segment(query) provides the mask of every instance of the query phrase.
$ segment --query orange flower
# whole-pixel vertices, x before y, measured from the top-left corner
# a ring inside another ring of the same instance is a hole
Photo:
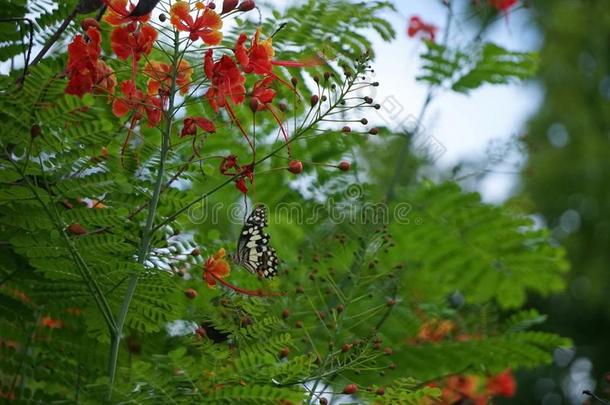
[[[204,63],[204,67],[206,74],[211,81],[211,85],[205,95],[213,109],[217,112],[220,107],[226,107],[228,97],[236,104],[243,103],[245,96],[245,79],[238,68],[234,60],[227,55],[223,55],[219,61],[214,62],[212,58],[212,51],[208,50],[205,56]]]
[[[178,1],[170,8],[170,16],[172,24],[179,30],[189,32],[189,37],[193,42],[200,38],[206,45],[216,45],[220,43],[223,37],[222,32],[219,31],[223,25],[222,19],[215,11],[208,7],[203,6],[201,3],[197,3],[197,13],[194,19],[190,14],[189,4],[184,1]]]
[[[111,47],[119,59],[126,60],[132,55],[136,61],[140,59],[141,55],[150,53],[153,45],[157,38],[157,32],[150,24],[141,24],[138,29],[135,23],[131,23],[126,25],[115,28],[111,34]]]
[[[230,273],[230,266],[228,262],[225,258],[226,254],[224,248],[220,248],[213,256],[208,258],[205,264],[204,279],[207,283],[209,288],[214,288],[216,285],[217,279],[223,279],[227,277]]]
[[[148,94],[152,95],[161,94],[168,94],[172,79],[172,68],[170,65],[160,62],[154,61],[150,61],[146,66],[144,71],[150,78],[148,82]],[[182,95],[187,94],[193,71],[189,62],[183,59],[179,65],[176,79],[176,83]]]
[[[434,342],[442,340],[455,329],[455,325],[452,321],[448,320],[432,320],[426,322],[420,327],[420,331],[418,332],[417,339],[420,341],[432,341]]]
[[[63,326],[63,321],[59,320],[52,319],[50,316],[45,316],[47,317],[43,317],[40,321],[41,326],[47,327],[47,328],[51,329],[55,329],[62,328]]]
[[[114,100],[112,108],[113,114],[118,117],[121,117],[132,111],[134,112],[133,120],[140,120],[145,113],[148,119],[149,126],[153,127],[159,124],[161,120],[161,98],[148,95],[145,95],[138,89],[132,80],[121,82],[121,90],[124,96],[122,99],[118,97]]]
[[[115,26],[120,25],[126,22],[132,21],[147,22],[150,18],[150,13],[144,15],[139,17],[128,17],[137,6],[126,0],[104,0],[104,2],[108,7],[104,17],[104,20],[110,24]]]

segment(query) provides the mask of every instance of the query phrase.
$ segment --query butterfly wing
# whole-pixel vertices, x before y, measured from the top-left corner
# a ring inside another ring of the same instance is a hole
[[[277,273],[277,266],[279,262],[275,250],[269,244],[270,236],[264,232],[263,228],[267,226],[267,215],[264,206],[258,206],[253,211],[248,218],[240,234],[237,247],[237,251],[235,256],[237,264],[241,265],[251,273],[260,275],[266,278],[274,277]]]

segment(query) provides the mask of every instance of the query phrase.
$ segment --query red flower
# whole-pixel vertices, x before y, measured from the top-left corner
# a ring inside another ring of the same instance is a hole
[[[150,18],[150,13],[144,15],[139,17],[129,17],[130,14],[137,6],[127,0],[104,0],[104,2],[108,7],[104,17],[104,20],[110,24],[115,26],[123,24],[123,23],[132,21],[147,22]]]
[[[412,16],[410,20],[407,32],[409,37],[415,37],[416,35],[421,33],[422,35],[431,41],[434,41],[438,28],[432,24],[429,24],[422,21],[420,17],[416,16]]]
[[[184,119],[184,123],[183,128],[181,132],[181,137],[192,135],[195,135],[198,127],[205,131],[205,132],[212,133],[216,130],[213,122],[203,117],[188,117]]]
[[[313,59],[306,61],[285,61],[273,60],[274,52],[272,42],[272,38],[270,37],[263,41],[260,38],[260,29],[257,30],[248,50],[245,45],[248,37],[243,32],[238,38],[234,50],[237,59],[239,63],[243,68],[246,73],[251,73],[269,75],[273,75],[272,70],[273,65],[289,67],[305,67],[318,65],[323,62],[318,59]]]
[[[148,122],[151,127],[158,125],[161,120],[161,115],[162,107],[160,98],[148,95],[144,95],[136,86],[132,80],[121,82],[121,90],[124,96],[123,98],[116,98],[113,103],[112,110],[115,116],[121,117],[132,111],[134,112],[133,120],[139,120],[146,114]]]
[[[224,248],[221,248],[211,257],[208,258],[205,264],[204,279],[207,283],[208,287],[213,288],[216,286],[217,279],[223,279],[229,276],[230,272],[230,266],[228,262],[225,258],[226,254]]]
[[[275,97],[276,93],[273,89],[269,88],[269,86],[273,81],[275,77],[269,76],[255,83],[253,89],[251,97],[251,107],[252,105],[256,106],[256,111],[264,110],[267,106],[267,104],[272,102],[274,97]]]
[[[206,74],[211,81],[210,87],[205,95],[213,109],[217,112],[221,108],[227,106],[227,99],[230,98],[236,104],[240,104],[244,101],[245,95],[245,79],[238,68],[234,60],[227,55],[223,55],[219,61],[213,63],[212,55],[212,51],[208,50],[205,56],[204,63],[204,67]]]
[[[197,13],[195,19],[190,15],[189,3],[183,1],[178,1],[170,8],[170,16],[172,24],[179,30],[189,32],[189,37],[193,42],[200,38],[206,45],[216,45],[220,43],[222,39],[222,32],[219,31],[223,25],[222,19],[215,11],[208,7],[206,7],[201,3],[196,3]]]
[[[69,78],[69,82],[65,93],[80,96],[92,92],[96,86],[100,89],[104,89],[107,93],[113,93],[116,85],[116,80],[114,76],[114,71],[107,65],[99,59],[101,52],[101,37],[100,33],[96,27],[88,27],[87,32],[88,41],[81,35],[77,35],[68,47],[68,62],[67,71]]]
[[[141,24],[138,28],[134,22],[126,25],[115,28],[112,32],[111,37],[111,47],[119,59],[125,60],[132,56],[136,61],[140,59],[141,55],[150,53],[153,45],[157,38],[157,32],[150,24]]]
[[[148,94],[155,95],[160,93],[165,94],[169,93],[173,73],[170,65],[161,62],[151,61],[145,66],[144,73],[150,77],[148,84]],[[176,83],[182,95],[186,94],[188,92],[193,70],[188,61],[182,59],[179,65],[176,78]]]
[[[513,375],[512,374],[511,370],[505,370],[505,371],[497,375],[490,378],[487,383],[487,388],[493,395],[507,397],[513,397],[516,392],[516,383]]]
[[[518,0],[489,0],[491,5],[497,9],[499,11],[507,12],[508,10],[518,3]]]

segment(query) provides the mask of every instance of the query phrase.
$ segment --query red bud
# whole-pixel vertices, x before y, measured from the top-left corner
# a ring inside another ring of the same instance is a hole
[[[34,138],[38,136],[42,133],[42,129],[41,129],[40,125],[36,124],[32,125],[30,132],[33,139]]]
[[[341,170],[346,172],[349,171],[351,166],[349,162],[345,161],[341,161],[338,165],[337,167]]]
[[[289,348],[285,347],[280,350],[279,355],[280,358],[286,358],[288,355],[290,351]]]
[[[197,296],[197,291],[191,288],[190,288],[186,290],[185,291],[184,293],[187,298],[192,299],[196,298]]]
[[[239,0],[224,0],[221,14],[224,14],[229,12],[233,10],[237,7],[238,1]]]
[[[246,12],[251,10],[255,8],[255,1],[253,0],[245,0],[238,6],[239,11]]]
[[[343,392],[345,394],[353,394],[357,392],[358,390],[358,388],[356,384],[349,384],[344,387]]]
[[[302,173],[303,169],[303,165],[301,161],[297,160],[293,160],[289,162],[289,165],[288,169],[291,173],[295,174],[299,174]]]
[[[316,105],[317,104],[319,100],[319,96],[317,95],[313,95],[311,98],[311,105],[312,107]]]
[[[75,235],[83,235],[87,233],[87,231],[82,225],[78,223],[74,223],[69,226],[68,229],[69,232]]]

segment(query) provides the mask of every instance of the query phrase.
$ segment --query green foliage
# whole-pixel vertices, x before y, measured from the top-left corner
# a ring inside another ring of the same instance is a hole
[[[518,52],[510,51],[491,43],[487,43],[478,48],[471,50],[462,50],[449,48],[443,45],[427,41],[427,52],[421,56],[423,61],[422,72],[418,80],[449,88],[457,92],[466,93],[485,84],[505,84],[512,81],[529,79],[534,76],[538,68],[538,61],[537,54],[533,52]]]

